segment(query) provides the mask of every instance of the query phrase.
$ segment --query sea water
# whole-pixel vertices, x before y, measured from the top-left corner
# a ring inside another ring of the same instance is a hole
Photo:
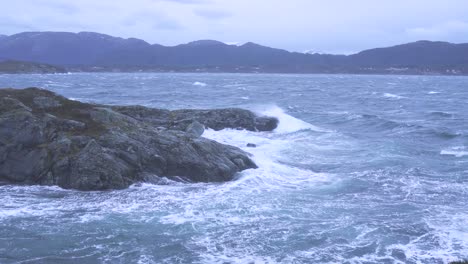
[[[206,130],[203,136],[224,143],[237,146],[251,153],[259,168],[240,172],[234,181],[223,183],[182,183],[165,180],[158,185],[138,183],[125,190],[90,192],[67,190],[57,187],[0,185],[0,263],[443,263],[468,257],[468,77],[411,76],[305,75],[136,73],[74,73],[59,75],[0,75],[0,87],[24,88],[34,86],[51,90],[74,100],[105,104],[134,105],[173,109],[243,107],[264,115],[276,116],[281,122],[274,132],[252,132],[227,129],[220,131]],[[257,148],[247,148],[246,143],[255,143]]]

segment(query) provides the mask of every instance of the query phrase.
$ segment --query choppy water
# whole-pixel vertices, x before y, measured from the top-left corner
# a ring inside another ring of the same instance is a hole
[[[206,131],[204,136],[243,148],[252,153],[260,169],[242,172],[237,180],[223,184],[180,184],[167,181],[167,185],[138,184],[126,190],[101,192],[81,192],[51,187],[0,186],[0,263],[309,263],[442,263],[468,257],[468,77],[313,75],[166,74],[143,74],[6,75],[0,75],[0,87],[17,87],[40,86],[78,100],[110,104],[137,104],[165,108],[204,108],[243,107],[278,117],[281,122],[279,128],[270,134],[228,130],[218,132]],[[256,143],[258,148],[245,148],[246,143]]]

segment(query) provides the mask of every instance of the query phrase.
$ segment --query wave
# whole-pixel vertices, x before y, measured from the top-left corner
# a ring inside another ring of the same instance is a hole
[[[456,146],[458,147],[454,147],[447,149],[441,150],[440,154],[443,155],[447,155],[454,156],[458,158],[465,157],[463,156],[468,156],[468,151],[464,149],[466,148],[463,146]]]
[[[406,98],[406,97],[394,94],[388,93],[384,93],[383,96],[387,98],[397,99],[401,99]]]
[[[288,154],[288,149],[297,144],[300,139],[289,136],[285,137],[281,134],[266,132],[261,133],[242,130],[226,129],[219,131],[207,129],[203,135],[204,137],[226,144],[232,145],[240,148],[252,154],[252,158],[259,168],[250,170],[243,171],[238,179],[224,186],[225,191],[234,188],[239,188],[244,190],[258,191],[257,187],[264,191],[271,190],[282,190],[290,188],[298,188],[298,186],[307,186],[307,183],[314,185],[318,182],[329,182],[331,175],[321,173],[317,173],[307,169],[303,169],[286,164],[282,162]],[[252,148],[246,147],[248,143],[253,143],[258,147]]]
[[[296,132],[302,130],[310,130],[318,132],[330,132],[332,131],[318,127],[299,119],[287,114],[283,109],[277,106],[270,106],[265,109],[261,110],[257,108],[257,114],[276,117],[279,121],[278,127],[273,132],[280,133],[289,133]]]
[[[432,263],[436,260],[445,260],[439,263],[447,263],[463,259],[463,249],[468,248],[468,242],[466,239],[467,232],[464,230],[467,223],[467,214],[463,212],[455,212],[451,214],[442,211],[437,214],[437,217],[427,217],[424,221],[428,230],[419,236],[413,237],[408,243],[402,244],[397,244],[389,246],[387,250],[390,252],[400,251],[404,257],[403,261],[407,259],[419,260],[419,263]],[[436,250],[427,248],[427,246],[435,242],[433,241],[437,241],[438,249]]]
[[[445,130],[433,129],[429,129],[428,133],[430,133],[438,137],[445,139],[451,139],[456,138],[462,136],[464,136],[463,133],[458,132],[454,132]]]
[[[373,127],[375,129],[384,131],[389,130],[400,128],[419,128],[419,126],[400,121],[396,121],[382,117],[378,115],[370,114],[350,114],[347,121],[352,122],[357,122],[357,125],[369,127]]]
[[[202,82],[197,81],[192,84],[195,86],[199,86],[203,87],[207,86],[207,84]]]
[[[429,113],[431,116],[440,117],[445,117],[450,118],[454,116],[452,113],[445,112],[441,111],[434,111]]]
[[[329,131],[323,129],[296,118],[287,114],[279,107],[270,107],[260,113],[279,118],[279,127],[272,132],[253,132],[244,130],[226,129],[220,131],[216,131],[209,129],[205,130],[203,137],[204,137],[226,144],[238,147],[252,154],[252,158],[260,168],[253,170],[246,170],[240,174],[241,177],[235,181],[230,183],[229,186],[234,187],[241,185],[249,189],[253,186],[260,186],[265,189],[288,188],[296,188],[307,183],[328,182],[331,176],[330,174],[318,173],[306,168],[301,168],[290,162],[295,157],[291,157],[291,149],[295,149],[300,152],[307,150],[297,150],[296,146],[310,145],[309,154],[311,150],[320,151],[320,146],[312,144],[314,138],[312,135],[313,132],[325,133]],[[298,158],[300,162],[307,158],[299,154]],[[256,144],[255,148],[246,147],[248,143]],[[321,150],[326,151],[328,147]]]

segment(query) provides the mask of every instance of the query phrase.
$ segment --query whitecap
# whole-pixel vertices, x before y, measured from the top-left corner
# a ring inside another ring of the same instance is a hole
[[[457,255],[461,255],[462,251],[459,249],[464,249],[468,246],[466,238],[467,236],[466,222],[467,217],[466,213],[462,212],[451,214],[441,212],[438,217],[435,218],[429,217],[425,219],[425,223],[430,229],[430,231],[410,240],[409,243],[392,245],[387,248],[387,252],[391,252],[394,248],[403,252],[407,259],[419,260],[419,263],[432,263],[435,259],[442,260],[446,263],[458,260]],[[436,240],[440,248],[427,250],[427,243],[433,243]]]
[[[289,155],[287,150],[305,138],[290,134],[263,132],[253,132],[244,130],[226,129],[219,131],[207,129],[202,137],[204,137],[226,144],[238,147],[252,154],[252,158],[259,168],[254,170],[246,170],[240,173],[240,178],[224,186],[225,190],[242,186],[247,186],[242,190],[261,191],[288,188],[292,188],[296,189],[311,185],[315,186],[318,183],[329,182],[332,177],[330,174],[322,173],[317,173],[307,169],[298,168],[284,163],[285,156]],[[247,143],[252,143],[257,146],[253,148],[247,147]],[[262,190],[251,187],[256,186]],[[307,133],[306,137],[309,137],[309,133]],[[302,128],[298,126],[295,128]]]
[[[104,215],[101,215],[93,213],[87,213],[78,217],[79,218],[78,222],[81,223],[86,223],[90,222],[99,221],[104,219]]]
[[[456,146],[458,147],[453,147],[449,149],[445,149],[440,152],[441,155],[449,155],[454,156],[458,158],[465,156],[468,156],[468,151],[466,151],[464,146]]]
[[[208,85],[205,83],[196,81],[196,82],[193,83],[194,86],[200,86],[203,87]]]
[[[258,114],[268,116],[272,116],[278,118],[279,122],[278,127],[273,132],[280,133],[289,133],[298,131],[303,130],[311,130],[319,132],[330,132],[330,131],[313,125],[290,115],[286,114],[284,110],[277,106],[270,106],[265,109],[257,111]]]
[[[406,98],[404,97],[399,95],[388,93],[384,93],[383,96],[388,98],[399,99]]]

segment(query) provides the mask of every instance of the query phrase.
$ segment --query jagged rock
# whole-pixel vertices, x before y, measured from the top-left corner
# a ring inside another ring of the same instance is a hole
[[[140,181],[151,181],[156,176],[199,182],[211,182],[231,180],[237,172],[256,167],[255,163],[249,158],[249,154],[238,148],[226,145],[201,137],[205,126],[215,129],[232,128],[259,130],[276,127],[277,119],[265,117],[258,118],[251,112],[242,109],[190,110],[172,111],[135,106],[129,107],[112,107],[88,104],[69,100],[48,91],[35,88],[29,88],[24,90],[0,89],[0,181],[19,184],[57,185],[62,187],[83,190],[121,189]]]
[[[25,110],[30,112],[31,110],[30,108],[25,106],[24,104],[17,100],[13,98],[5,97],[0,97],[0,113],[4,113],[10,111],[21,110]]]
[[[184,109],[171,111],[160,109],[152,109],[140,106],[117,106],[112,108],[116,111],[129,116],[133,117],[138,120],[151,123],[156,126],[165,127],[169,129],[181,130],[184,131],[187,126],[196,120],[207,128],[215,130],[221,130],[226,128],[237,129],[243,129],[251,131],[272,131],[277,127],[279,120],[274,117],[261,117],[248,110],[235,108],[204,110],[198,110]]]
[[[255,120],[255,126],[258,131],[271,131],[277,128],[279,121],[277,118],[267,117],[256,117]]]

